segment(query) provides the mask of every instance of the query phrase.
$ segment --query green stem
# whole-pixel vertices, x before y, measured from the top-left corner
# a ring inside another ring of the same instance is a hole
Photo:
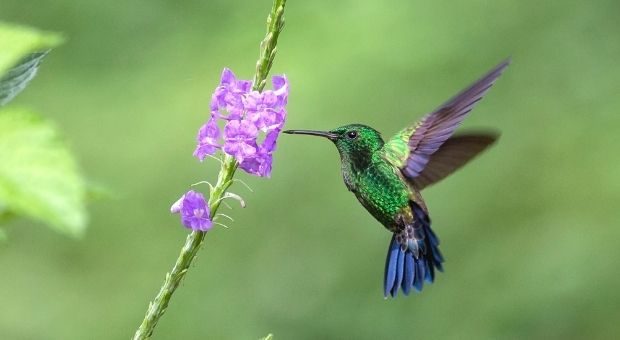
[[[145,316],[134,336],[134,340],[150,338],[157,323],[166,310],[172,296],[184,277],[202,244],[207,232],[194,231],[189,234],[171,271],[167,273],[164,282],[155,298],[149,305]],[[268,74],[275,58],[277,41],[284,24],[283,12],[286,0],[275,0],[267,20],[267,34],[260,46],[260,55],[257,63],[256,72],[253,79],[253,90],[260,91],[264,88]],[[226,155],[221,166],[217,182],[211,191],[209,199],[209,204],[211,211],[211,217],[215,216],[222,200],[225,196],[227,189],[232,185],[234,175],[238,165],[233,157]]]

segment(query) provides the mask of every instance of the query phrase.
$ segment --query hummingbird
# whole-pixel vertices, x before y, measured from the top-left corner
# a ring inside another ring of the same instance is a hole
[[[346,186],[355,196],[365,209],[392,234],[388,249],[384,273],[384,297],[396,297],[399,289],[408,296],[412,288],[421,292],[425,282],[432,283],[435,278],[435,270],[442,271],[444,259],[439,249],[439,239],[431,228],[431,221],[427,207],[421,194],[423,189],[441,180],[464,165],[495,142],[499,135],[492,133],[466,133],[453,135],[459,125],[486,93],[506,68],[510,61],[505,60],[475,82],[414,124],[403,129],[386,142],[378,131],[369,126],[361,124],[350,124],[327,131],[305,130],[288,130],[283,133],[317,136],[326,138],[333,142],[339,151],[342,175]]]

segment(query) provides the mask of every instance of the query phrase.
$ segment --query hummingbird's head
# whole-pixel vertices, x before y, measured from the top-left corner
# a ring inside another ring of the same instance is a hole
[[[284,131],[284,133],[295,134],[304,134],[325,137],[332,141],[337,147],[343,162],[349,162],[360,167],[365,166],[371,159],[372,154],[383,146],[384,142],[379,132],[368,126],[360,124],[350,124],[328,131],[298,130],[290,130]]]

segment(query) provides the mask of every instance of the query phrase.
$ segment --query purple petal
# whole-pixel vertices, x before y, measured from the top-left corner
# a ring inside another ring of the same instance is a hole
[[[271,114],[267,116],[268,120],[266,120],[266,124],[267,130],[281,129],[283,126],[285,122],[286,116],[286,110],[283,108],[279,110],[273,110]]]
[[[265,139],[261,145],[261,151],[265,153],[269,153],[269,154],[274,152],[276,148],[276,142],[280,132],[281,131],[276,129],[271,131],[267,133]]]
[[[264,108],[266,109],[255,111],[250,110],[246,112],[245,118],[253,123],[256,128],[261,130],[265,132],[276,129],[280,129],[283,125],[285,120],[286,113],[287,112],[283,109]]]
[[[206,138],[215,139],[219,138],[220,136],[220,132],[216,119],[212,117],[207,123],[203,125],[199,132],[199,141],[200,141]]]
[[[264,125],[263,121],[262,112],[260,111],[255,111],[251,110],[253,111],[247,111],[245,115],[244,119],[251,122],[257,129],[262,129],[263,124]]]
[[[228,86],[235,87],[236,85],[236,77],[234,73],[230,69],[226,68],[225,68],[224,69],[221,76],[220,85],[223,86]]]
[[[170,209],[170,212],[174,214],[175,213],[179,213],[181,209],[182,205],[182,202],[184,198],[184,196],[183,196],[177,200],[177,201],[173,203]]]
[[[257,153],[256,144],[256,138],[259,132],[252,122],[245,120],[232,120],[227,123],[225,127],[225,143],[223,149],[228,154],[233,156],[240,164],[245,158],[252,157]]]
[[[247,159],[240,163],[239,167],[248,173],[258,176],[263,177],[270,177],[271,173],[272,165],[272,154],[263,153],[265,154],[260,154],[255,157]]]
[[[278,102],[278,97],[273,90],[267,90],[262,93],[263,101],[263,105],[266,107],[272,108],[276,106]]]
[[[211,155],[215,153],[220,147],[218,141],[220,137],[220,131],[215,118],[211,117],[209,121],[202,126],[199,130],[197,138],[198,143],[193,155],[202,161],[207,155]]]
[[[274,91],[278,91],[283,90],[288,94],[288,83],[287,79],[285,75],[276,75],[272,77],[272,83]]]
[[[231,120],[226,123],[224,130],[225,139],[228,140],[239,134],[239,133],[241,122],[240,120]]]
[[[248,80],[239,80],[238,82],[237,80],[236,88],[239,92],[246,93],[250,92],[252,85],[252,81]]]
[[[210,106],[210,110],[212,114],[213,115],[219,113],[220,103],[219,105],[219,100],[217,92],[217,88],[212,95],[211,97]]]
[[[245,119],[241,120],[232,120],[227,123],[224,130],[225,137],[224,138],[226,141],[255,140],[258,134],[258,130],[254,124],[248,120]]]
[[[213,155],[219,148],[220,147],[216,147],[207,145],[202,145],[198,144],[193,153],[193,156],[197,158],[201,161],[202,161],[209,155]]]
[[[252,145],[245,142],[227,142],[223,148],[224,152],[234,157],[238,162],[242,162],[249,157],[253,157],[256,153],[256,147]]]
[[[283,75],[279,76],[273,76],[272,81],[274,92],[278,99],[278,105],[284,107],[287,103],[288,99],[289,87],[288,82],[286,76]]]
[[[258,92],[256,91],[252,91],[244,97],[244,108],[247,110],[252,111],[256,111],[261,109],[260,106],[262,105],[263,99],[262,95]]]
[[[243,94],[247,93],[251,90],[252,82],[249,80],[238,80],[233,72],[229,68],[224,68],[221,78],[220,82],[220,86],[225,87],[229,91],[236,94]]]

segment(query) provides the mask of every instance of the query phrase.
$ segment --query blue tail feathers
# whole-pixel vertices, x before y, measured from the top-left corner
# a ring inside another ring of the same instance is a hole
[[[434,282],[435,270],[443,271],[442,263],[444,260],[438,248],[439,240],[430,227],[430,221],[427,214],[416,204],[411,204],[415,214],[415,224],[419,224],[414,228],[422,230],[424,246],[422,252],[419,252],[417,258],[410,246],[411,242],[406,242],[407,245],[402,246],[397,239],[396,234],[393,235],[390,243],[386,260],[384,280],[384,295],[386,298],[390,295],[395,298],[400,287],[404,294],[408,295],[412,287],[418,291],[422,290],[425,281],[430,283]]]

